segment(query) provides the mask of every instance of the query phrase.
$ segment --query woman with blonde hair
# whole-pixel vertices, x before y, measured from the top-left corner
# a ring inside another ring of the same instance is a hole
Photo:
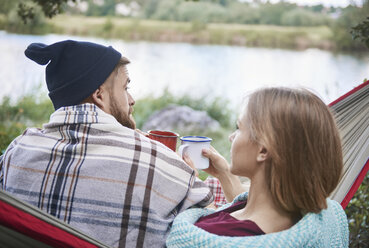
[[[231,152],[231,165],[213,149],[203,151],[203,155],[210,159],[210,167],[205,171],[219,179],[227,200],[233,202],[215,211],[210,209],[190,209],[179,215],[174,221],[171,232],[167,240],[167,247],[348,247],[348,228],[347,217],[339,204],[328,198],[339,182],[343,166],[342,151],[339,133],[333,116],[328,107],[316,95],[305,89],[277,88],[265,88],[256,91],[249,96],[237,122],[238,129],[229,137],[232,143]],[[244,193],[238,176],[248,177],[251,182],[249,192]],[[186,162],[192,166],[192,161],[185,156]]]

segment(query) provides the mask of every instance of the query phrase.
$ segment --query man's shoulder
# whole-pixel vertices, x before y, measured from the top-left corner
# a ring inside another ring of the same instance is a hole
[[[16,147],[21,141],[25,136],[30,135],[37,133],[43,132],[42,131],[42,130],[38,128],[33,127],[27,128],[23,131],[24,132],[12,140],[10,144],[8,145],[7,150],[10,150]]]

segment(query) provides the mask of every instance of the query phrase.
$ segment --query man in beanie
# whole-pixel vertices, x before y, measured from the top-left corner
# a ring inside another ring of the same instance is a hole
[[[134,101],[128,90],[129,79],[126,65],[130,62],[113,48],[92,43],[68,40],[49,45],[33,43],[25,51],[26,56],[40,65],[46,65],[46,81],[50,96],[56,111],[50,116],[50,123],[44,124],[43,129],[29,128],[12,142],[0,160],[1,176],[0,187],[18,198],[36,206],[76,228],[112,247],[163,247],[170,225],[177,213],[193,205],[206,206],[211,202],[212,196],[208,188],[194,176],[194,171],[184,163],[178,155],[162,144],[149,139],[135,130],[135,123],[132,116]]]

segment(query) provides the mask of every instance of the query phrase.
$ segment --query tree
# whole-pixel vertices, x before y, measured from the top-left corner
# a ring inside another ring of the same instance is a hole
[[[93,1],[89,0],[88,3],[88,9],[86,13],[87,16],[114,16],[115,14],[115,10],[116,0],[104,0],[102,4],[97,4]]]
[[[63,8],[63,5],[67,3],[68,0],[55,0],[51,1],[47,0],[28,0],[26,1],[19,2],[17,12],[25,24],[28,21],[34,19],[35,15],[35,10],[36,6],[39,6],[46,17],[51,18],[56,15],[62,12]],[[70,0],[74,2],[77,0]]]
[[[351,32],[353,27],[355,27],[365,20],[368,15],[369,11],[369,0],[363,2],[362,8],[356,6],[350,5],[345,8],[343,8],[340,17],[333,23],[332,28],[334,34],[333,38],[337,45],[337,49],[344,50],[360,50],[364,48],[364,44],[358,41],[354,40]]]
[[[369,15],[363,22],[357,25],[352,28],[351,33],[353,37],[353,39],[358,39],[362,42],[369,48]]]
[[[311,11],[306,9],[301,9],[298,8],[287,11],[282,15],[281,21],[281,25],[294,26],[312,26],[325,25],[330,22],[329,21],[329,17],[323,14]]]
[[[281,25],[281,23],[282,17],[284,13],[295,8],[296,8],[296,4],[292,4],[283,2],[281,2],[274,4],[267,2],[266,4],[260,5],[260,24],[273,25]]]
[[[5,15],[11,11],[17,3],[15,2],[17,1],[11,0],[2,0],[0,6],[0,12],[1,14],[5,14]]]

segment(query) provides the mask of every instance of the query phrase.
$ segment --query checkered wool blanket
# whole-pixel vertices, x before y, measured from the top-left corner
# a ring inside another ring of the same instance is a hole
[[[204,182],[209,188],[213,194],[214,198],[214,202],[213,203],[216,208],[223,206],[223,205],[227,204],[227,202],[223,191],[221,187],[221,185],[218,179],[217,178],[209,177],[208,177]]]
[[[194,224],[200,217],[211,214],[215,210],[197,208],[189,209],[178,215],[175,219],[169,236],[166,243],[169,248],[173,247],[182,248],[193,248],[197,247],[212,248],[218,247],[223,248],[251,247],[256,248],[274,247],[289,248],[307,247],[316,248],[341,248],[348,247],[348,225],[347,218],[340,204],[332,200],[328,200],[328,208],[322,211],[318,214],[310,213],[305,215],[299,222],[289,229],[281,232],[274,233],[256,236],[240,237],[234,237],[220,236],[206,232],[206,231],[195,226]],[[235,198],[234,202],[245,200],[247,197],[247,192]],[[227,205],[216,211],[218,211],[231,205]]]

